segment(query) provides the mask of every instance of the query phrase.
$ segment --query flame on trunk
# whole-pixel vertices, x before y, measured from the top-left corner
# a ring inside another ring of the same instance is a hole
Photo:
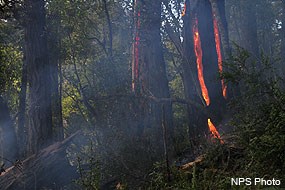
[[[220,39],[219,30],[217,21],[215,17],[215,15],[213,15],[214,34],[215,38],[216,50],[218,59],[218,63],[219,73],[221,74],[223,69],[222,62],[221,44]],[[223,78],[221,81],[222,89],[222,93],[224,98],[226,98],[226,93],[227,87],[224,83],[224,82]]]
[[[221,139],[220,135],[217,130],[213,123],[211,121],[209,117],[208,119],[208,126],[213,138],[215,138],[219,139],[222,144],[225,142]]]
[[[210,102],[210,99],[208,94],[208,90],[205,84],[203,73],[202,55],[202,51],[200,38],[198,28],[198,19],[194,17],[193,30],[194,47],[196,58],[197,67],[198,73],[198,77],[202,93],[203,98],[205,101],[207,106],[209,106]]]
[[[133,57],[132,74],[132,91],[135,92],[137,83],[138,83],[139,75],[139,44],[140,38],[139,34],[140,24],[140,13],[138,10],[137,17],[135,32],[135,37],[133,45]]]

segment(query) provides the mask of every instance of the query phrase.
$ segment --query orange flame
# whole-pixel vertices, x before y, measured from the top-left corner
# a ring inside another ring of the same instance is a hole
[[[181,15],[182,17],[185,16],[186,12],[186,1],[185,1],[183,9]]]
[[[210,102],[210,99],[208,94],[208,90],[205,84],[203,73],[202,55],[202,51],[200,38],[198,28],[198,20],[196,17],[194,20],[193,29],[194,47],[196,58],[197,67],[198,73],[198,77],[202,93],[202,95],[205,101],[207,106],[209,106]]]
[[[213,16],[214,33],[215,38],[216,50],[218,58],[218,66],[220,74],[222,73],[223,68],[222,64],[222,60],[221,45],[219,32],[217,20],[216,19],[214,14]],[[222,93],[224,98],[226,98],[226,94],[227,86],[225,84],[223,79],[221,80],[222,88]]]
[[[208,119],[208,125],[209,129],[212,134],[212,137],[215,138],[219,139],[222,144],[225,142],[221,139],[220,135],[217,130],[213,123],[211,121],[209,117]]]

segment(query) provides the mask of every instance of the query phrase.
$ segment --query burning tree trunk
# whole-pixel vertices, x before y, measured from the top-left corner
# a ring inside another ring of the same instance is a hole
[[[217,48],[220,44],[220,40],[215,37],[213,21],[212,12],[210,2],[206,1],[190,1],[192,2],[186,1],[186,7],[191,7],[191,9],[185,9],[193,11],[184,13],[184,25],[183,48],[183,61],[182,65],[183,69],[183,80],[185,96],[188,99],[199,101],[199,95],[201,98],[204,106],[208,107],[212,113],[212,119],[217,120],[217,117],[213,117],[213,113],[217,113],[221,112],[221,103],[223,103],[223,90],[221,85],[217,78],[219,70],[218,67],[218,60],[221,64],[221,50]],[[202,134],[207,132],[209,126],[207,120],[210,116],[202,113],[194,108],[187,107],[189,121],[189,132],[190,140],[198,136],[198,134]],[[192,65],[193,61],[196,65]],[[220,55],[217,53],[220,52]]]
[[[204,93],[205,95],[204,99],[211,113],[214,113],[214,118],[210,118],[214,120],[219,120],[221,117],[223,106],[224,108],[223,90],[222,86],[218,79],[219,68],[218,65],[217,45],[215,39],[215,35],[214,28],[212,11],[210,2],[208,0],[200,1],[199,2],[193,14],[198,16],[192,20],[192,26],[194,31],[194,29],[199,33],[197,38],[197,33],[193,36],[195,41],[195,38],[200,39],[201,49],[196,53],[196,57],[201,50],[200,56],[202,60],[203,69],[201,68],[203,75],[206,88],[208,92],[208,97],[205,89]],[[199,61],[197,57],[197,66]],[[204,88],[201,86],[202,92]],[[197,27],[197,30],[194,28]],[[199,42],[196,43],[199,45]]]
[[[227,58],[231,53],[229,42],[227,24],[225,13],[225,2],[224,0],[220,1],[214,0],[210,0],[212,8],[213,18],[214,31],[215,37],[216,49],[218,58],[218,62],[219,72],[222,73],[223,71],[223,59]],[[222,93],[225,99],[227,96],[227,87],[223,79],[221,81],[222,89]]]
[[[191,25],[191,21],[193,16],[190,12],[189,8],[186,8],[186,12],[185,12],[183,17],[184,29],[183,34],[184,32],[183,39],[183,59],[182,66],[183,70],[182,74],[182,78],[184,89],[185,98],[192,101],[199,102],[203,101],[203,97],[201,96],[201,92],[198,80],[198,72],[197,67],[195,63],[196,62],[194,50],[193,37],[193,33]],[[198,128],[202,128],[206,129],[206,124],[202,125],[200,120],[202,115],[201,111],[187,105],[189,136],[191,140],[194,147],[195,142],[192,139],[198,136]],[[192,7],[189,0],[187,0],[185,4],[188,7]]]
[[[28,66],[29,96],[29,127],[28,136],[29,152],[33,153],[37,151],[42,147],[46,146],[47,141],[51,139],[52,135],[52,124],[51,101],[51,91],[49,85],[51,81],[50,76],[50,67],[48,59],[47,42],[46,28],[45,9],[45,2],[42,0],[27,0],[27,8],[25,28],[26,56]]]
[[[231,51],[229,43],[228,26],[226,18],[225,9],[225,0],[210,0],[212,8],[213,17],[213,21],[217,23],[218,27],[218,31],[220,36],[222,47],[222,54],[224,58],[227,58],[231,53]]]

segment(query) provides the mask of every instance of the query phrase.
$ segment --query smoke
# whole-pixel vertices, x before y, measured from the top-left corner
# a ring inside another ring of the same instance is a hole
[[[7,163],[7,161],[12,162],[16,161],[17,153],[17,145],[16,134],[13,125],[10,115],[10,113],[7,104],[1,96],[0,97],[0,150],[2,162],[3,162],[7,165],[11,165],[13,163]],[[2,159],[5,158],[6,160]]]

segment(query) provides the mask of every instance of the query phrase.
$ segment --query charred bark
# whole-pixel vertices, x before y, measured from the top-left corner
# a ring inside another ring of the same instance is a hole
[[[203,101],[202,95],[201,97],[201,92],[198,80],[197,69],[194,50],[193,39],[192,24],[193,14],[190,14],[190,9],[186,9],[186,13],[183,19],[184,25],[183,47],[182,78],[184,88],[184,92],[186,100],[190,100],[196,102],[201,102],[201,106]],[[201,129],[206,130],[207,126],[205,122],[201,123],[200,120],[203,114],[200,110],[193,106],[187,105],[187,113],[189,138],[194,149],[196,145],[195,139],[199,136]],[[193,2],[186,0],[186,7],[192,7]]]
[[[221,40],[223,52],[223,58],[226,59],[231,55],[231,51],[229,43],[228,27],[226,18],[225,9],[225,0],[210,0],[212,8],[213,15],[216,19],[218,24]]]
[[[196,11],[195,9],[193,14],[197,14],[199,34],[200,34],[202,51],[203,51],[203,58],[204,75],[205,83],[207,87],[209,94],[210,100],[210,104],[208,108],[210,112],[215,113],[215,117],[210,119],[215,120],[215,123],[221,119],[222,115],[222,110],[225,104],[222,94],[222,88],[221,83],[218,77],[219,76],[218,61],[214,34],[214,30],[212,12],[211,5],[208,0],[199,1]]]
[[[218,29],[221,41],[222,51],[222,58],[223,72],[226,71],[226,67],[224,67],[224,61],[226,61],[231,57],[232,53],[232,52],[229,41],[229,34],[228,25],[226,17],[225,8],[225,0],[210,0],[211,5],[212,7],[213,19],[215,19],[218,25]],[[225,97],[229,100],[233,96],[233,92],[232,86],[228,86],[230,85],[224,83],[223,78],[222,80],[222,88],[224,84],[225,91],[224,92]]]
[[[52,136],[52,123],[51,100],[51,91],[49,86],[51,82],[50,65],[49,65],[47,45],[46,23],[45,12],[45,2],[42,0],[27,0],[27,8],[25,28],[26,57],[28,66],[29,97],[29,108],[28,115],[29,119],[28,142],[29,147],[28,149],[29,153],[35,153],[41,148],[45,147]]]

